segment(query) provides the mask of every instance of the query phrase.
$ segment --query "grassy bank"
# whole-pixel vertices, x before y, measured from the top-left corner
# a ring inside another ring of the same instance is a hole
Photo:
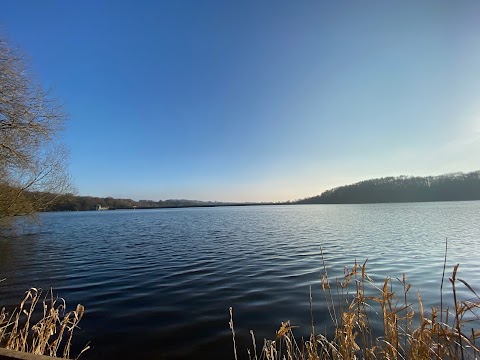
[[[405,276],[400,279],[387,278],[382,284],[375,284],[366,272],[366,263],[360,265],[355,263],[351,269],[346,269],[344,278],[330,280],[325,265],[321,281],[324,297],[335,332],[329,337],[316,331],[313,313],[311,310],[311,333],[308,339],[296,339],[293,332],[295,327],[289,322],[282,323],[273,340],[265,340],[262,348],[258,349],[255,342],[254,334],[251,330],[253,347],[247,350],[249,359],[312,359],[342,359],[347,360],[366,359],[477,359],[480,355],[480,340],[476,343],[480,335],[480,298],[471,286],[465,281],[457,276],[458,264],[454,267],[451,277],[445,280],[445,268],[440,283],[440,297],[438,306],[425,310],[420,293],[413,294]],[[232,309],[230,309],[230,326],[233,337],[234,356],[237,360],[237,348],[233,323]],[[467,299],[458,299],[460,285],[465,288],[471,296]],[[442,300],[450,295],[453,306],[446,306]],[[373,327],[373,323],[382,325]]]

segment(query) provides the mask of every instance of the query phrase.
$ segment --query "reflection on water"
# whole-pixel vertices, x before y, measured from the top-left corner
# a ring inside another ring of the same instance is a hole
[[[426,305],[438,303],[440,277],[442,272],[445,240],[448,236],[449,251],[448,268],[460,261],[460,276],[479,289],[480,274],[476,268],[480,247],[480,202],[453,203],[271,206],[62,213],[42,214],[42,226],[26,224],[17,236],[0,236],[0,278],[8,278],[0,286],[0,305],[11,305],[19,302],[28,287],[53,288],[72,308],[79,302],[86,306],[86,314],[75,342],[80,346],[90,341],[93,349],[82,355],[84,359],[126,357],[131,350],[137,358],[184,358],[198,355],[222,358],[231,353],[228,307],[233,306],[239,351],[250,344],[250,328],[255,331],[257,339],[272,338],[281,321],[289,320],[299,326],[298,335],[308,334],[310,328],[309,285],[313,288],[314,312],[317,328],[325,328],[329,322],[319,283],[322,264],[320,247],[324,253],[330,276],[342,276],[344,266],[367,259],[370,276],[381,282],[386,276],[399,277],[404,273],[415,288],[420,288]]]

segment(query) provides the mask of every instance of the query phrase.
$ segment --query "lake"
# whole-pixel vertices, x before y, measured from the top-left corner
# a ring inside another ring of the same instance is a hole
[[[320,284],[322,269],[322,249],[330,277],[342,276],[345,266],[352,266],[355,260],[362,263],[368,258],[367,269],[372,278],[380,283],[385,277],[400,278],[404,272],[414,289],[413,298],[419,288],[426,305],[438,305],[446,238],[448,242],[447,272],[450,276],[454,263],[460,263],[459,276],[480,291],[480,272],[478,268],[480,251],[480,202],[462,202],[344,205],[255,206],[50,213],[40,214],[41,225],[22,225],[16,235],[0,235],[0,280],[0,306],[17,305],[30,287],[53,288],[55,293],[66,299],[68,309],[74,309],[77,303],[85,304],[86,312],[74,341],[76,350],[90,341],[91,349],[82,355],[82,359],[112,359],[122,357],[179,359],[195,357],[233,358],[231,335],[229,327],[229,306],[233,308],[239,358],[246,358],[246,348],[251,346],[249,329],[253,329],[260,345],[264,338],[273,339],[282,321],[289,320],[298,326],[297,335],[309,335],[311,320],[308,288],[312,287],[314,317],[317,328],[329,329],[330,322]],[[471,296],[465,291],[461,290],[460,295]]]

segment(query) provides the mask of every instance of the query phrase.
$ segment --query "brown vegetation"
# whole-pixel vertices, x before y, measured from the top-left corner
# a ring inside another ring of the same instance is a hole
[[[457,277],[458,264],[455,266],[450,279],[454,304],[453,308],[444,308],[442,299],[440,307],[433,307],[428,315],[425,310],[419,293],[413,303],[408,300],[411,287],[406,281],[405,276],[397,281],[402,291],[399,295],[393,291],[392,279],[388,278],[378,287],[366,273],[366,266],[355,263],[353,267],[347,270],[344,278],[331,283],[325,267],[322,279],[322,288],[334,328],[334,334],[329,338],[316,332],[312,315],[312,327],[309,340],[297,342],[292,331],[294,327],[288,321],[282,324],[276,335],[275,340],[266,340],[259,356],[252,331],[253,351],[247,350],[250,359],[307,359],[311,360],[326,359],[332,360],[379,359],[477,359],[480,354],[480,349],[476,341],[480,334],[479,320],[480,298],[467,282]],[[473,300],[461,300],[457,298],[459,284],[466,287],[471,292]],[[372,324],[373,320],[380,320],[383,325],[381,329],[373,329]],[[234,337],[232,311],[230,325]],[[234,350],[236,359],[236,347],[234,338]],[[441,287],[443,292],[443,277]],[[348,290],[353,286],[353,291]]]
[[[42,355],[57,357],[69,358],[73,334],[84,314],[84,307],[79,304],[75,310],[65,313],[66,309],[66,305],[63,299],[54,298],[52,291],[41,301],[43,312],[39,314],[36,310],[37,305],[41,299],[41,290],[33,288],[27,292],[25,297],[18,308],[12,314],[8,314],[3,308],[0,312],[0,345],[8,349]],[[87,346],[82,352],[88,350]]]

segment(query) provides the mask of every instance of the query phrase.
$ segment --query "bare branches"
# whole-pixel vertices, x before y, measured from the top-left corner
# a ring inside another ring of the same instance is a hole
[[[71,191],[71,182],[67,170],[68,152],[59,140],[62,131],[67,117],[62,108],[50,93],[37,84],[28,69],[24,56],[10,46],[6,40],[0,37],[0,186],[2,190],[0,194],[0,224],[18,215],[29,215],[36,211],[45,209],[51,201],[59,195]],[[50,196],[40,195],[43,193],[50,193]]]

